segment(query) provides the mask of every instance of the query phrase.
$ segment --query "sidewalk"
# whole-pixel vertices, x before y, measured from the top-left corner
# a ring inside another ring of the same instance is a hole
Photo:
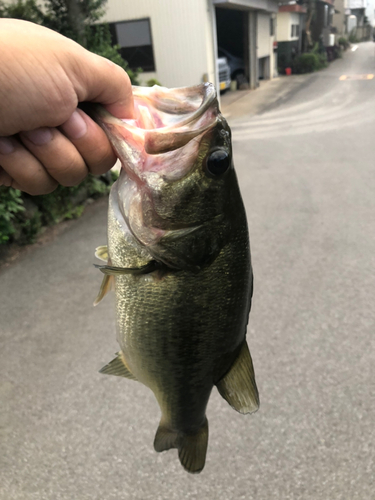
[[[255,90],[250,90],[227,92],[221,96],[221,110],[226,119],[232,120],[239,118],[245,115],[254,115],[262,113],[271,106],[280,104],[305,83],[307,79],[311,78],[312,74],[306,74],[304,75],[280,76],[271,80],[265,80],[260,82],[260,86]]]

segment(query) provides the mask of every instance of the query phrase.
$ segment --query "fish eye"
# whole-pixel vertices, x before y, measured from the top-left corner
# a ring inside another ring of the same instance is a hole
[[[207,168],[208,172],[212,175],[217,176],[221,175],[227,171],[231,163],[229,153],[223,149],[213,151],[208,157],[207,160]]]

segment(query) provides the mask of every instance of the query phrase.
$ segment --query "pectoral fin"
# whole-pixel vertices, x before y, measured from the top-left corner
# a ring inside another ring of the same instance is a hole
[[[126,365],[123,356],[120,351],[115,358],[111,362],[106,365],[99,371],[100,373],[112,375],[124,377],[133,380],[138,380],[130,371]]]
[[[216,384],[219,392],[226,401],[237,411],[243,414],[252,413],[258,410],[259,406],[259,396],[255,380],[255,376],[251,356],[246,341],[242,345],[241,350],[228,373]]]
[[[155,260],[153,260],[146,264],[146,265],[135,268],[123,268],[107,265],[100,265],[94,264],[95,267],[100,270],[103,274],[108,275],[115,275],[132,274],[134,275],[147,274],[157,270],[163,266]]]
[[[108,249],[107,245],[103,245],[96,248],[95,255],[95,257],[102,261],[107,262],[108,260]]]
[[[93,304],[95,306],[102,300],[107,293],[113,289],[114,285],[114,277],[109,275],[105,275],[103,278],[101,286],[98,294]]]

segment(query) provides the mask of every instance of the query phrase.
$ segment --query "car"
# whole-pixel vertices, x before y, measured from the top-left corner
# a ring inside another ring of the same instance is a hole
[[[245,68],[244,61],[242,58],[235,56],[222,47],[218,47],[218,52],[219,58],[226,58],[228,64],[230,68],[230,74],[231,80],[238,80],[239,75],[244,76],[245,74]]]
[[[230,88],[231,81],[230,72],[230,67],[229,67],[227,59],[225,57],[221,57],[217,59],[217,61],[219,78],[220,92],[224,92]]]

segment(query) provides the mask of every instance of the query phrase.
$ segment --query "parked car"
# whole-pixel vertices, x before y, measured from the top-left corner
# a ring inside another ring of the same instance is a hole
[[[233,55],[225,49],[218,47],[218,54],[220,58],[226,58],[230,69],[230,74],[231,80],[238,80],[239,75],[245,75],[245,69],[244,60],[241,58]]]
[[[217,59],[219,77],[220,91],[220,92],[224,92],[230,88],[231,79],[230,74],[230,67],[229,67],[227,59],[225,57],[221,57]]]

